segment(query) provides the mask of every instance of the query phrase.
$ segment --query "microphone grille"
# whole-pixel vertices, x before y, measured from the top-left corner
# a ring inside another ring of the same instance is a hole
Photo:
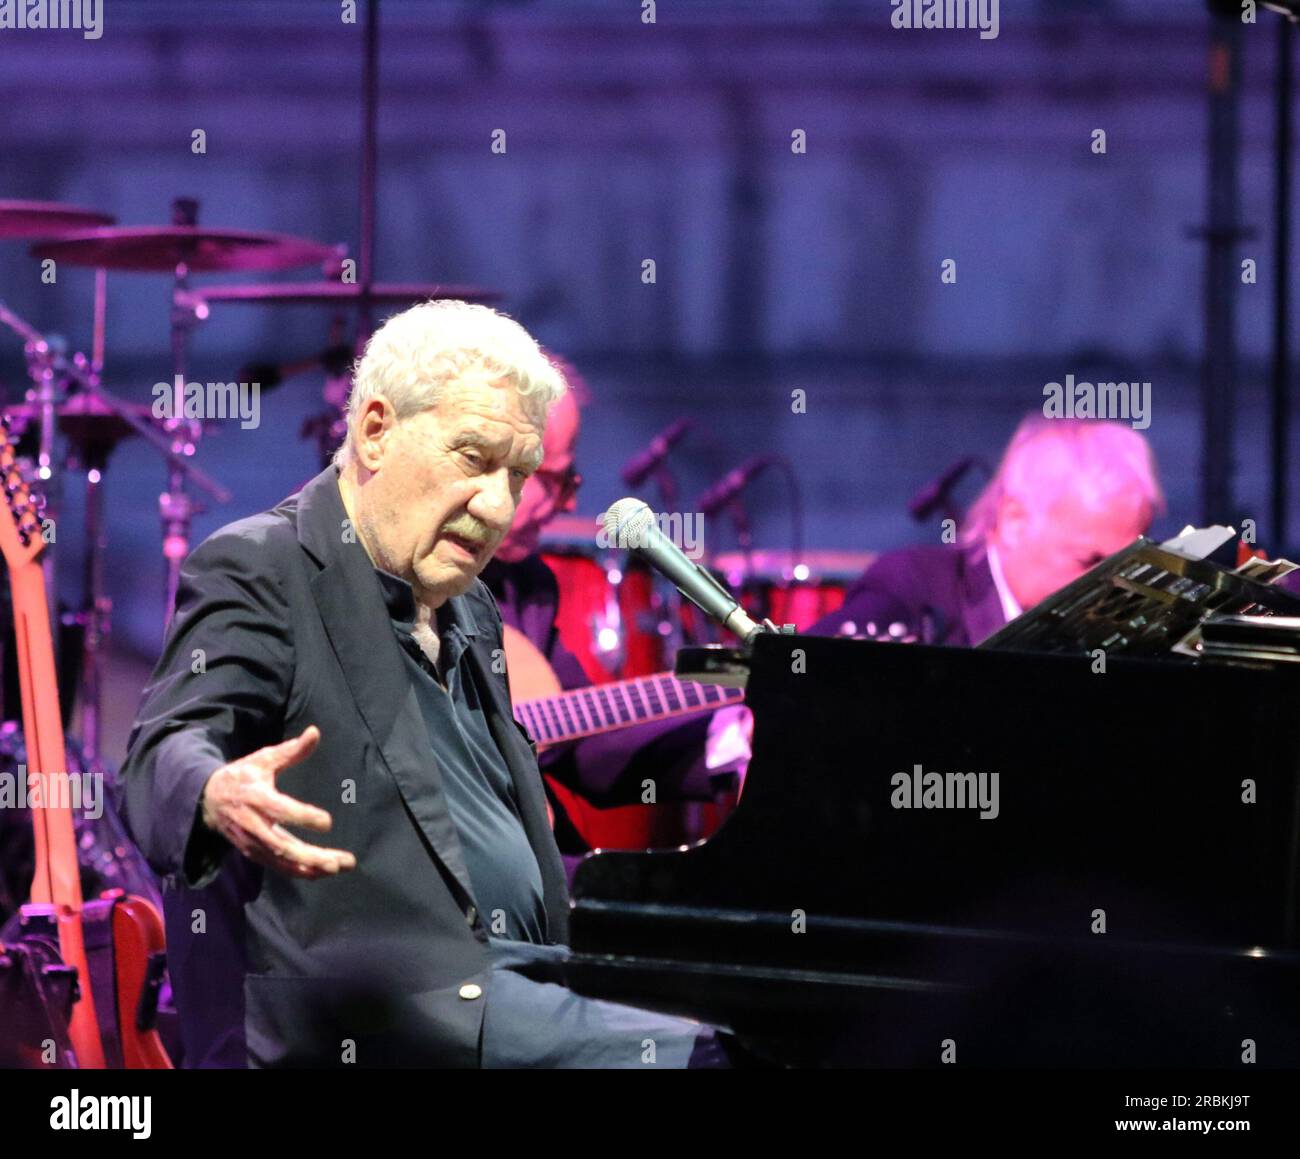
[[[618,501],[609,507],[604,516],[604,528],[607,541],[612,545],[627,542],[638,542],[648,523],[653,521],[653,513],[647,504],[643,501],[634,497],[628,497]]]

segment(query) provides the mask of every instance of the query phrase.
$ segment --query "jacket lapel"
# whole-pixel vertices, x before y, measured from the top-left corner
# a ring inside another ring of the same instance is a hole
[[[362,543],[349,530],[335,472],[331,466],[301,492],[298,521],[300,542],[324,565],[311,584],[322,622],[360,713],[406,805],[439,860],[461,886],[468,901],[474,895],[453,820],[447,806],[440,770],[431,752],[427,730],[415,690],[389,620],[378,578]]]

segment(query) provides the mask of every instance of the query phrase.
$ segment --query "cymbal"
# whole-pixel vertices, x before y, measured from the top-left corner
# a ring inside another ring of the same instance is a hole
[[[59,427],[70,440],[80,445],[114,443],[138,433],[132,426],[95,396],[81,393],[56,406],[55,411]],[[23,425],[40,422],[41,406],[37,403],[27,401],[0,408],[0,414]],[[124,407],[137,418],[153,423],[152,409],[148,404],[128,403]]]
[[[324,263],[338,257],[336,248],[293,236],[270,233],[186,226],[108,227],[73,233],[33,246],[31,252],[38,258],[53,259],[70,265],[140,272],[170,272],[183,262],[191,272],[274,271]]]
[[[111,225],[115,220],[112,216],[88,209],[60,203],[16,200],[0,200],[0,239],[17,238],[47,238],[100,226]]]
[[[275,283],[213,286],[189,291],[188,297],[209,302],[235,302],[284,305],[350,303],[364,300],[377,304],[403,304],[430,299],[453,299],[471,302],[494,301],[501,296],[498,292],[470,286],[428,283],[373,283],[365,293],[361,284],[349,284],[333,281],[318,281],[302,283]]]

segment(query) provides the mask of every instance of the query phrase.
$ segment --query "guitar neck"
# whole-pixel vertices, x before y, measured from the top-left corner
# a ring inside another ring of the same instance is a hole
[[[44,577],[37,561],[10,570],[28,782],[40,795],[31,810],[35,843],[35,870],[31,892],[32,903],[52,906],[57,919],[61,956],[78,971],[80,995],[72,1010],[70,1033],[80,1067],[102,1068],[105,1064],[88,969],[81,922],[82,896],[64,736],[57,692],[58,688]]]
[[[576,689],[548,697],[515,703],[515,713],[541,747],[600,734],[639,724],[698,713],[742,701],[744,690],[680,680],[669,672]]]
[[[44,545],[42,518],[43,500],[31,494],[15,456],[8,416],[0,416],[0,548],[7,566],[13,608],[16,659],[20,683],[24,740],[27,754],[26,789],[37,794],[30,802],[35,844],[35,871],[31,893],[31,906],[54,912],[63,963],[77,971],[79,996],[72,1006],[69,1031],[79,1067],[103,1068],[104,1060],[82,930],[82,899],[76,841],[47,596],[40,558]]]
[[[36,850],[36,869],[31,892],[33,902],[66,906],[79,910],[82,903],[74,827],[68,792],[59,780],[66,774],[65,745],[58,704],[50,700],[50,691],[57,688],[43,577],[37,565],[14,572],[11,583],[14,604],[15,634],[29,783],[38,787],[42,806],[33,810]]]

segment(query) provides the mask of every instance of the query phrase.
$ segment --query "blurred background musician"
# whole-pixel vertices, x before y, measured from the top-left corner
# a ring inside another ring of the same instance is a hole
[[[591,399],[587,385],[572,365],[551,355],[570,388],[552,410],[545,430],[543,466],[526,481],[510,531],[480,576],[496,598],[506,627],[506,654],[515,704],[562,689],[585,687],[592,683],[581,662],[562,640],[557,620],[561,596],[559,581],[541,555],[542,532],[557,516],[573,512],[582,478],[576,468],[577,445],[581,427],[581,407]],[[601,809],[644,802],[647,782],[653,782],[655,802],[714,801],[715,787],[729,770],[722,764],[710,769],[706,750],[711,713],[633,725],[544,750],[538,755],[555,815],[555,835],[570,872],[589,845],[570,813],[578,811],[568,790]],[[592,538],[594,543],[598,526],[593,519]]]
[[[975,645],[1148,530],[1154,517],[1165,509],[1153,452],[1141,433],[1119,422],[1079,419],[1051,419],[1033,413],[1022,420],[1006,448],[996,472],[956,529],[955,544],[911,546],[882,554],[850,589],[842,606],[810,627],[809,634],[882,635],[895,623],[923,642],[965,647]]]

